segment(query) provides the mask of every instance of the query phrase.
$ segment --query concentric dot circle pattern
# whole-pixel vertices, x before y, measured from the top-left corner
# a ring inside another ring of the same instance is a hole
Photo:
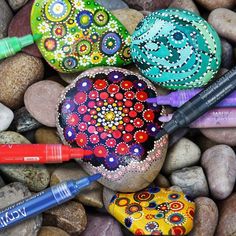
[[[93,150],[94,155],[88,156],[83,159],[84,162],[89,162],[96,167],[102,165],[109,171],[117,170],[121,166],[126,166],[133,161],[140,161],[144,160],[148,152],[154,148],[155,137],[159,131],[162,124],[157,120],[163,108],[156,105],[146,103],[146,98],[157,96],[156,92],[149,86],[146,80],[142,79],[134,74],[126,74],[118,70],[111,70],[106,72],[100,72],[91,76],[86,76],[74,82],[74,86],[67,91],[59,105],[58,111],[59,115],[58,119],[59,125],[64,137],[65,142],[74,147],[78,147]]]
[[[131,51],[132,58],[144,76],[149,79],[169,89],[186,89],[196,87],[201,87],[210,81],[218,71],[221,61],[221,45],[220,40],[215,30],[202,18],[188,11],[177,9],[165,9],[153,13],[144,18],[139,24],[132,36]]]
[[[90,0],[36,0],[33,6],[31,16],[31,26],[33,34],[43,34],[42,39],[36,42],[43,56],[54,69],[66,73],[82,71],[95,66],[108,65],[122,66],[131,63],[131,58],[130,51],[131,37],[126,29],[111,13],[94,1]]]
[[[134,193],[118,193],[112,198],[108,208],[110,213],[121,223],[135,235],[187,235],[192,230],[195,210],[195,203],[189,200],[187,196],[180,192],[174,192],[168,189],[156,187],[148,187],[150,188]],[[178,201],[174,200],[178,198]]]

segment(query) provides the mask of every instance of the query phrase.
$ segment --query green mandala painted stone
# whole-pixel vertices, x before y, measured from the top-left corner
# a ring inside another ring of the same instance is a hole
[[[171,89],[186,89],[196,87],[201,87],[209,82],[218,71],[221,60],[221,45],[220,40],[215,30],[202,18],[188,11],[175,9],[165,9],[153,13],[140,22],[132,37],[131,50],[131,54],[134,61],[144,76],[166,88]]]
[[[35,0],[32,10],[31,17],[31,26],[33,34],[42,34],[43,38],[37,42],[38,46],[42,54],[51,66],[58,71],[66,73],[82,71],[95,66],[108,65],[122,66],[131,63],[131,58],[130,51],[131,37],[125,27],[108,11],[97,3],[92,0]]]

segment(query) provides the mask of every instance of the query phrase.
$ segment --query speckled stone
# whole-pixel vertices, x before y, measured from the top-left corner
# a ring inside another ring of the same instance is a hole
[[[169,8],[175,8],[182,9],[186,10],[191,11],[199,15],[200,14],[198,9],[195,3],[191,0],[174,0],[169,6]]]
[[[216,236],[235,236],[236,228],[236,223],[235,225],[236,219],[236,213],[235,215],[236,209],[236,193],[233,193],[231,196],[222,202],[221,202],[219,210],[220,210],[220,214],[218,226],[217,227]]]
[[[142,10],[155,11],[155,10],[168,7],[172,1],[172,0],[140,0],[125,0],[125,1],[130,7],[138,10]]]
[[[207,232],[207,236],[214,236],[214,234],[218,221],[218,209],[215,203],[212,199],[205,197],[199,197],[194,200],[196,207],[193,230],[190,232],[188,236],[206,236],[206,232]]]
[[[31,33],[30,18],[31,10],[34,0],[30,0],[23,8],[19,10],[13,18],[9,26],[8,31],[8,36],[13,37],[11,36],[16,36],[20,37]],[[41,53],[40,53],[36,44],[33,44],[23,49],[22,51],[30,55],[37,57],[42,57]]]
[[[231,146],[236,146],[236,128],[223,128],[225,129],[219,128],[216,128],[212,129],[200,129],[201,133],[206,137],[214,142],[215,142],[219,144],[225,144]]]
[[[201,153],[200,148],[194,143],[190,140],[185,138],[183,138],[180,140],[172,147],[168,150],[165,162],[162,169],[164,173],[169,174],[176,170],[186,167],[195,165],[200,159]]]
[[[42,191],[43,189],[47,188],[48,185],[50,180],[49,172],[47,170],[45,166],[41,165],[0,165],[0,171],[3,177],[8,180],[14,182],[12,181],[24,183],[31,191],[36,192]]]
[[[56,108],[58,101],[59,97],[61,94],[64,88],[62,85],[56,82],[48,80],[44,80],[36,83],[30,86],[26,91],[24,95],[24,101],[26,108],[29,112],[37,121],[46,126],[52,127],[56,127]]]
[[[231,8],[235,5],[235,1],[233,0],[213,0],[215,1],[209,0],[194,0],[208,10],[212,11],[213,10],[219,8]]]
[[[4,131],[8,129],[13,120],[14,116],[13,112],[7,107],[4,105],[0,103],[0,122],[1,120],[0,125],[0,132]]]
[[[13,15],[12,11],[8,5],[5,0],[0,0],[0,7],[1,5],[0,12],[0,39],[6,37],[7,35],[7,30],[10,22],[13,16]]]
[[[94,235],[94,229],[96,229],[96,236],[123,236],[120,225],[114,218],[108,215],[100,214],[94,214],[92,215],[90,214],[86,217],[88,217],[88,224],[86,230],[80,235],[83,236],[89,236]]]
[[[207,196],[209,195],[209,191],[207,181],[204,173],[202,168],[198,166],[194,166],[194,167],[183,168],[183,169],[175,171],[170,175],[170,180],[172,184],[181,187],[184,193],[194,198],[201,196]]]
[[[112,10],[122,9],[125,8],[129,8],[127,4],[123,1],[121,0],[95,0],[95,2],[99,3],[101,5],[106,8],[106,9],[111,11]]]
[[[30,143],[29,140],[28,140],[23,136],[18,133],[11,131],[5,131],[0,133],[0,144],[28,144]]]
[[[213,197],[220,200],[227,198],[232,192],[235,184],[236,176],[236,157],[234,152],[232,148],[226,145],[219,145],[212,147],[205,151],[202,156],[201,164],[205,171],[208,181],[210,190]]]
[[[62,143],[57,133],[57,130],[53,128],[42,127],[42,128],[37,129],[35,133],[35,137],[36,143],[41,144],[58,144]]]
[[[20,183],[15,182],[17,183],[12,183],[0,189],[0,210],[23,199],[31,196],[31,194],[27,187]],[[37,234],[41,226],[42,221],[42,217],[43,216],[39,215],[36,217],[34,217],[19,224],[10,228],[0,232],[0,236],[37,236]]]
[[[76,163],[70,163],[62,165],[58,168],[52,173],[51,178],[50,185],[52,186],[64,181],[72,179],[78,179],[89,176],[81,169],[81,167]],[[102,185],[97,182],[95,182],[78,195],[77,195],[75,199],[85,205],[94,207],[99,208],[103,208],[102,193],[103,190]]]
[[[7,0],[11,8],[15,11],[24,6],[28,1],[29,0]]]
[[[19,109],[14,113],[15,115],[13,122],[13,126],[17,132],[25,132],[33,130],[42,126],[39,122],[32,117],[25,107],[23,107]]]
[[[130,34],[134,34],[133,33],[138,24],[144,17],[142,13],[136,10],[132,9],[125,9],[127,8],[123,9],[115,10],[111,11],[114,16],[119,19],[119,21],[123,24]]]
[[[87,224],[87,218],[85,210],[82,204],[78,203],[79,202],[69,201],[71,202],[64,203],[64,204],[54,208],[47,211],[43,214],[44,218],[43,219],[43,225],[59,227],[60,228],[67,232],[69,235],[74,236],[80,235],[85,229]]]
[[[235,28],[236,22],[236,12],[233,11],[225,8],[217,8],[211,12],[208,18],[208,22],[213,26],[220,36],[221,36],[231,41],[236,42],[236,32]],[[235,0],[231,0],[233,1]]]
[[[30,85],[42,79],[44,74],[44,68],[43,64],[41,60],[23,53],[20,53],[15,56],[5,59],[0,65],[0,86],[1,90],[0,97],[0,102],[9,107],[10,108],[15,109],[21,107],[23,104],[23,97],[26,90]]]
[[[70,236],[70,235],[61,229],[56,227],[49,226],[45,226],[41,228],[38,234],[38,236]]]

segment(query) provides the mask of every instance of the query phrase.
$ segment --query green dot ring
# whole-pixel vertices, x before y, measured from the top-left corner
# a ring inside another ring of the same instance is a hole
[[[131,41],[131,36],[123,25],[108,11],[97,3],[91,0],[35,0],[31,14],[31,26],[33,34],[41,34],[42,38],[37,43],[38,48],[48,63],[56,70],[63,73],[73,73],[86,70],[98,66],[122,66],[131,63],[130,47]]]
[[[176,90],[183,89],[189,89],[197,87],[202,87],[210,81],[218,71],[221,61],[221,42],[215,30],[202,18],[189,11],[174,9],[166,9],[155,12],[151,14],[139,23],[132,37],[131,50],[131,54],[134,61],[141,72],[145,77],[165,88]]]

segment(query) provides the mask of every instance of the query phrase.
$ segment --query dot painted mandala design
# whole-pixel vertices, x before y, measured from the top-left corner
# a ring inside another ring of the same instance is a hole
[[[174,192],[170,189],[158,188],[158,191],[153,191],[152,187],[136,193],[118,193],[115,195],[115,200],[110,201],[109,208],[108,206],[109,211],[114,217],[131,231],[134,235],[187,235],[191,231],[193,227],[195,207],[195,203],[187,201],[185,195],[180,192]],[[178,195],[178,201],[171,199],[170,196]]]
[[[145,102],[148,97],[154,97],[158,94],[149,86],[147,81],[133,74],[128,74],[119,71],[111,70],[104,73],[98,73],[92,76],[86,76],[76,81],[73,87],[66,92],[64,98],[60,103],[58,113],[60,114],[58,119],[60,128],[61,129],[66,143],[74,147],[79,147],[92,150],[95,154],[84,158],[83,162],[89,162],[94,166],[98,166],[103,165],[109,171],[117,170],[119,166],[126,166],[133,161],[140,161],[144,160],[148,152],[154,148],[155,137],[162,125],[158,120],[158,118],[162,112],[162,108],[151,105]],[[136,197],[144,198],[141,195]]]
[[[153,13],[144,18],[139,24],[132,37],[131,52],[134,61],[145,77],[159,84],[164,87],[171,89],[184,89],[203,86],[215,75],[219,68],[221,60],[221,45],[220,40],[215,30],[202,18],[189,11],[174,9],[165,9]]]
[[[121,66],[131,63],[130,47],[131,41],[131,36],[125,28],[111,13],[94,1],[88,0],[36,0],[32,8],[31,21],[31,26],[33,34],[43,34],[42,39],[37,42],[39,49],[44,57],[55,70],[66,73],[82,71],[95,66],[102,65],[112,65]]]

